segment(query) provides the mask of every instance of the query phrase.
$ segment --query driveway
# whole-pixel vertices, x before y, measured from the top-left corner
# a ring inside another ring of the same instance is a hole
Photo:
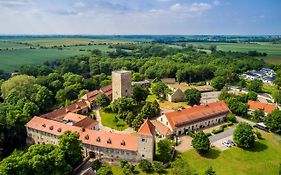
[[[221,143],[225,140],[232,140],[233,142],[233,136],[229,136],[227,137],[226,137],[222,139],[216,141],[211,144],[220,150],[221,151],[223,151],[229,148]]]
[[[233,128],[230,128],[226,130],[223,132],[213,135],[209,137],[210,142],[212,143],[216,141],[220,140],[233,135],[233,133],[236,127],[231,127]]]
[[[181,142],[180,145],[176,146],[175,148],[178,152],[182,152],[181,153],[191,149],[193,149],[192,144],[192,137],[185,135],[184,136],[180,136],[179,138]]]

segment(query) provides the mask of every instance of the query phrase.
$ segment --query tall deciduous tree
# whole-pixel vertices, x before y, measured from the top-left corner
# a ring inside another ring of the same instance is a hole
[[[201,154],[208,152],[210,149],[210,142],[208,137],[204,132],[200,131],[201,132],[196,133],[193,138],[192,141],[192,146]]]
[[[253,80],[248,84],[247,88],[250,92],[251,91],[258,93],[262,92],[263,82],[260,80]]]
[[[252,147],[254,145],[255,139],[254,133],[251,126],[249,124],[242,122],[243,123],[239,123],[236,128],[233,135],[234,142],[239,146],[241,147],[248,148]]]
[[[158,142],[158,154],[157,156],[159,160],[160,161],[164,163],[165,163],[171,160],[172,152],[172,144],[170,140],[168,139],[163,139],[165,140],[160,140],[162,141]]]
[[[266,117],[266,124],[270,129],[273,132],[277,134],[281,135],[281,111],[279,110],[274,110],[273,112]]]
[[[100,105],[101,107],[105,107],[109,105],[110,104],[110,100],[108,96],[106,94],[102,93],[100,93],[97,97],[95,101],[97,105]]]
[[[199,90],[192,88],[194,89],[188,89],[184,92],[185,96],[185,100],[188,104],[192,106],[195,105],[199,105],[200,103],[201,96],[201,92]]]
[[[141,103],[139,102],[145,101],[149,93],[148,89],[144,87],[140,84],[135,84],[133,87],[132,93],[132,97],[137,104]]]

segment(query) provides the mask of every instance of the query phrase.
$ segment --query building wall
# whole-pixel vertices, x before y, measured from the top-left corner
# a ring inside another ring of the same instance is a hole
[[[178,102],[183,101],[184,97],[184,93],[179,89],[177,89],[174,93],[170,95],[171,94],[167,94],[167,100],[171,102]]]
[[[225,121],[225,116],[227,115],[221,115],[211,119],[209,119],[199,122],[194,123],[187,125],[174,129],[172,129],[168,121],[166,116],[164,115],[161,116],[156,119],[166,126],[170,129],[171,129],[174,134],[179,135],[185,134],[185,132],[190,131],[198,130],[199,129],[210,126],[217,124],[221,122]]]
[[[83,150],[82,150],[85,157],[89,156],[89,152],[95,152],[97,158],[104,159],[108,161],[122,160],[126,160],[134,162],[140,160],[140,156],[137,151],[132,151],[116,149],[107,148],[94,146],[95,145],[84,144],[83,142]],[[32,144],[48,144],[48,143],[57,145],[58,143],[58,137],[54,135],[36,130],[27,128],[27,144],[31,145]]]
[[[114,100],[121,97],[125,96],[126,97],[131,97],[132,90],[131,83],[131,73],[128,71],[113,71],[112,74],[112,96],[113,100]]]
[[[140,135],[138,138],[138,150],[139,158],[142,159],[147,159],[145,160],[153,161],[155,145],[154,135],[153,137]]]

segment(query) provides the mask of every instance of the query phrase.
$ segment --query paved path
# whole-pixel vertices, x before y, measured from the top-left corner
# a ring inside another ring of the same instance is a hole
[[[231,127],[233,128],[230,128],[226,130],[223,132],[213,135],[209,137],[210,142],[212,143],[216,141],[230,136],[234,134],[233,133],[235,129],[235,127]]]
[[[236,116],[238,122],[244,122],[250,124],[252,126],[256,124],[256,123],[253,122],[249,120],[245,119],[241,117]]]
[[[102,122],[101,117],[99,111],[99,109],[97,109],[93,111],[96,113],[96,119],[99,123],[99,127],[101,131],[102,130],[104,131],[116,133],[129,134],[135,133],[134,129],[129,127],[129,128],[126,129],[122,131],[119,131],[103,125]]]

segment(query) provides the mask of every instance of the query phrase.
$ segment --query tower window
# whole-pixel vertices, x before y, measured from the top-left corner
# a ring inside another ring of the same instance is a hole
[[[141,156],[144,157],[144,155]]]
[[[147,140],[143,138],[142,137],[142,142],[145,142]]]
[[[127,92],[127,89],[124,91]]]

